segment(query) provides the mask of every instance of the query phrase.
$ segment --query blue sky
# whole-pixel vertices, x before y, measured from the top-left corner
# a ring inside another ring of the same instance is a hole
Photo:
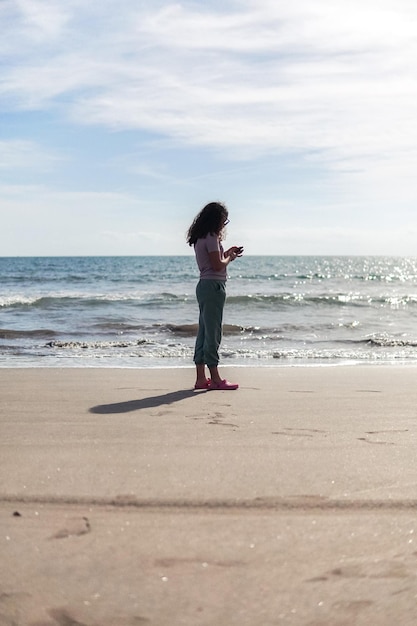
[[[229,206],[228,244],[244,244],[247,254],[417,254],[417,191],[415,167],[417,162],[417,4],[412,0],[259,0],[180,2],[157,0],[1,0],[2,37],[0,41],[0,255],[189,254],[184,235],[195,214],[207,202],[219,199]]]

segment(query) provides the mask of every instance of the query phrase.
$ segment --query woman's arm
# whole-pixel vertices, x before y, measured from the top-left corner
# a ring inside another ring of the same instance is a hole
[[[214,251],[209,253],[210,262],[212,267],[214,271],[220,271],[228,265],[232,261],[236,259],[237,257],[241,257],[243,253],[243,247],[234,246],[224,252],[224,256],[222,258],[220,251]]]
[[[226,267],[232,261],[238,256],[237,251],[232,248],[224,254],[224,258],[222,258],[219,251],[214,251],[209,253],[209,257],[212,268],[215,271],[220,271]]]

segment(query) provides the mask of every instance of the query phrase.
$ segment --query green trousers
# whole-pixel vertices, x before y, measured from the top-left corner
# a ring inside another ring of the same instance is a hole
[[[201,279],[197,285],[196,290],[196,294],[200,312],[199,319],[199,326],[195,346],[194,361],[195,365],[204,364],[208,366],[217,366],[219,361],[219,348],[222,337],[222,328],[223,312],[226,296],[225,281],[210,279]]]

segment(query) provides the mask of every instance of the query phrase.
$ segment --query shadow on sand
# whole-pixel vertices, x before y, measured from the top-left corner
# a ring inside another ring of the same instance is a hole
[[[102,414],[113,414],[124,413],[163,406],[172,404],[194,396],[202,391],[197,392],[194,390],[186,389],[188,390],[181,390],[160,395],[122,402],[100,405],[95,406],[89,409],[89,413]],[[203,390],[204,394],[207,391]]]

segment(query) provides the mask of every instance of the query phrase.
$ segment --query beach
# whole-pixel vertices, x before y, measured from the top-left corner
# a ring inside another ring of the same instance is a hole
[[[417,391],[415,366],[357,365],[329,367],[232,367],[221,370],[229,380],[237,380],[241,386],[237,391],[193,391],[194,369],[30,368],[0,368],[0,431],[1,453],[0,494],[0,626],[117,626],[150,625],[283,626],[414,625],[417,621],[417,473],[415,460]]]

